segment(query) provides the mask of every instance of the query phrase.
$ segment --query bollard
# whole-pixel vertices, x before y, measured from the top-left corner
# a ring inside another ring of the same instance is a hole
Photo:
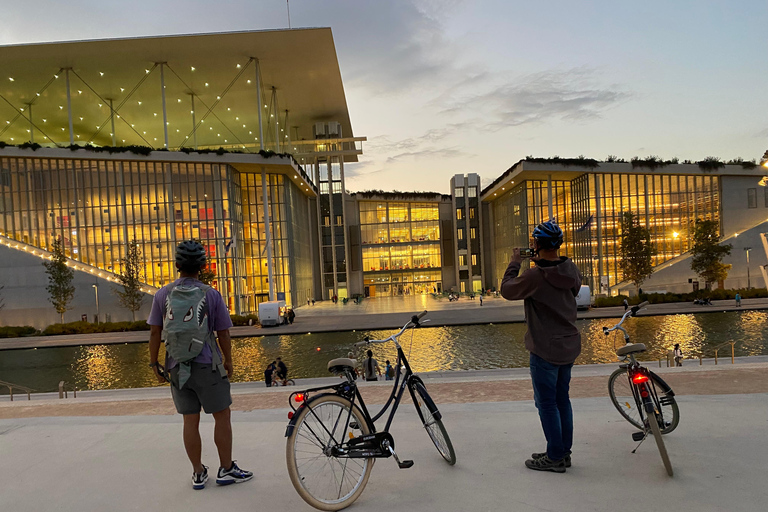
[[[59,399],[63,399],[64,397],[64,381],[60,381],[59,384],[58,388],[59,392]]]
[[[13,389],[10,385],[9,387],[10,397],[10,401],[13,401]]]
[[[703,355],[701,354],[699,354],[700,364],[700,366],[703,365]]]
[[[718,363],[718,350],[720,349],[716,349],[715,352],[715,365],[719,364]]]
[[[661,363],[661,359],[659,359],[659,368],[663,367],[662,366]]]
[[[731,342],[731,354],[732,364],[736,363],[735,362],[734,360],[735,358],[735,342]]]
[[[76,391],[76,387],[73,387],[73,392],[74,398],[77,398]]]

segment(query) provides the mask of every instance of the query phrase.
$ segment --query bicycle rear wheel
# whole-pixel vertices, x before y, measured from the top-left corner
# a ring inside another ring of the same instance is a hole
[[[441,415],[426,389],[425,385],[419,380],[414,380],[410,387],[411,393],[417,408],[419,416],[430,438],[440,454],[446,461],[450,465],[454,465],[456,461],[456,455],[449,436],[446,431],[441,419]]]
[[[345,398],[335,395],[326,395],[313,400],[300,410],[292,432],[287,440],[286,457],[289,476],[294,487],[305,502],[319,510],[334,511],[342,509],[352,504],[362,493],[368,481],[374,462],[373,458],[358,459],[336,457],[332,453],[331,447],[346,442],[350,432],[355,436],[369,434],[370,430],[360,409]]]
[[[627,376],[627,369],[619,368],[610,375],[609,382],[609,392],[612,403],[622,416],[631,424],[639,429],[644,429],[645,414],[637,406],[632,387]],[[655,405],[661,411],[661,421],[660,430],[662,434],[667,434],[673,431],[679,424],[679,409],[671,389],[653,373],[649,372],[655,390],[658,396],[658,401]]]
[[[647,413],[649,426],[654,438],[665,468],[667,473],[670,477],[673,476],[673,470],[669,456],[667,451],[665,445],[659,425],[658,413],[654,410]]]

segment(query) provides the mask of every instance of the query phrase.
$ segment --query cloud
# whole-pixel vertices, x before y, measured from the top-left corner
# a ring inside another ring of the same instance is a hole
[[[598,84],[597,71],[591,68],[575,68],[566,70],[548,70],[532,74],[494,86],[489,90],[480,94],[462,97],[454,92],[444,98],[445,104],[443,114],[453,114],[464,111],[485,111],[489,120],[485,128],[491,130],[495,130],[558,119],[576,121],[600,118],[603,112],[630,98],[631,94],[622,90],[619,86],[602,86]]]

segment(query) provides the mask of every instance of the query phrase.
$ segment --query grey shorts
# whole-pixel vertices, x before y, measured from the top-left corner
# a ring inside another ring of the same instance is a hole
[[[216,367],[211,364],[202,364],[193,362],[190,377],[182,389],[178,389],[178,379],[179,365],[171,369],[171,391],[175,407],[179,414],[198,414],[202,408],[208,414],[219,412],[229,407],[232,403],[230,391],[230,383],[227,377],[223,377]]]

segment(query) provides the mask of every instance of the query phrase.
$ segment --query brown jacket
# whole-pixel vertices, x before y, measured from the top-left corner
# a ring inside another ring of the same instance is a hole
[[[580,290],[582,276],[574,263],[566,257],[561,257],[560,261],[552,261],[540,260],[531,268],[519,275],[520,263],[511,261],[506,271],[501,284],[501,295],[508,300],[517,300],[524,299],[525,316],[528,329],[525,336],[525,348],[553,365],[572,364],[581,352],[581,342],[579,330],[575,325],[577,308],[575,298]]]

